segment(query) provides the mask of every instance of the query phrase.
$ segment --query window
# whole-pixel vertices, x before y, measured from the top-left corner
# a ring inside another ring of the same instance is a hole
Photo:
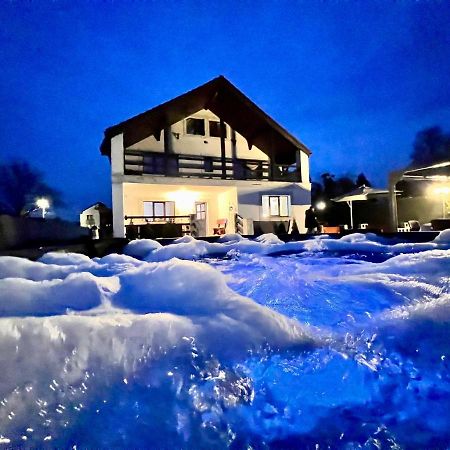
[[[210,119],[209,124],[209,133],[211,137],[220,137],[220,122],[218,121],[211,121]],[[227,135],[227,128],[225,124],[224,126],[224,136],[226,139]]]
[[[173,219],[167,217],[175,216],[175,203],[172,201],[163,202],[165,201],[144,201],[144,215],[148,221],[169,221]]]
[[[186,119],[186,134],[195,135],[205,136],[205,123],[204,119],[191,118],[187,118],[189,119]]]
[[[202,202],[203,203],[196,203],[195,208],[196,206],[196,219],[199,220],[206,220],[206,203]]]
[[[290,216],[290,204],[291,204],[289,195],[262,195],[262,215],[265,217],[270,217],[274,216],[279,217],[286,217]]]

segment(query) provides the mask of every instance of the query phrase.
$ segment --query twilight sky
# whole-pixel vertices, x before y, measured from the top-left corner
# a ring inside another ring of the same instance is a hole
[[[98,152],[104,129],[193,88],[220,74],[225,76],[278,122],[312,149],[311,173],[314,180],[325,170],[340,175],[356,175],[362,171],[378,186],[386,186],[388,171],[407,165],[415,133],[428,126],[439,125],[450,132],[450,1],[395,1],[255,1],[224,2],[202,1],[61,1],[17,2],[2,0],[0,4],[0,161],[22,158],[45,173],[47,183],[61,190],[68,205],[66,215],[73,219],[84,207],[99,200],[110,203],[109,161]]]

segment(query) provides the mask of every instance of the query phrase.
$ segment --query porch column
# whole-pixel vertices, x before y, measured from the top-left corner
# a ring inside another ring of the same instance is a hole
[[[175,167],[173,163],[173,156],[174,152],[173,151],[172,130],[171,126],[167,126],[169,127],[164,128],[164,147],[165,167],[165,171],[166,175],[175,175],[176,173]]]
[[[112,194],[113,226],[113,236],[119,238],[125,237],[124,203],[123,189],[124,173],[124,155],[123,134],[119,134],[111,139],[111,172]]]
[[[396,190],[395,188],[397,183],[401,180],[403,175],[403,171],[397,171],[389,173],[389,198],[390,220],[390,232],[397,232],[398,222],[398,210],[397,205]]]
[[[222,174],[221,178],[226,180],[226,159],[225,138],[225,125],[224,121],[220,117],[220,135],[221,155],[221,160]]]

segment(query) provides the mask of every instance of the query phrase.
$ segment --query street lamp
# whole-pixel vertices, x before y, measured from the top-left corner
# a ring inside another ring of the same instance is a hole
[[[46,212],[50,205],[49,200],[45,198],[38,198],[35,203],[37,207],[38,208],[42,210],[42,218],[46,218],[45,217]]]
[[[326,203],[323,201],[318,201],[316,205],[316,209],[320,211],[324,210],[326,207]]]

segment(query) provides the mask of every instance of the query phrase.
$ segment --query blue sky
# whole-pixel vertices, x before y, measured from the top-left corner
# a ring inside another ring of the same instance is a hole
[[[105,128],[184,92],[220,74],[224,75],[277,121],[312,149],[311,172],[314,179],[324,172],[355,175],[362,171],[378,186],[386,185],[388,171],[407,165],[416,131],[437,124],[450,132],[450,1],[320,1],[208,2],[204,1],[110,1],[0,2],[0,135],[1,141],[0,160],[25,159],[44,172],[47,182],[62,191],[68,207],[66,214],[73,217],[86,206],[98,200],[110,203],[109,162],[98,150]]]

